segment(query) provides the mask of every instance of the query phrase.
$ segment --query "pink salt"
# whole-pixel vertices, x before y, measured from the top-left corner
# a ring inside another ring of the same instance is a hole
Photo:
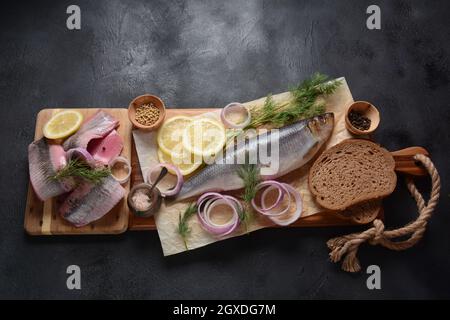
[[[141,211],[145,211],[149,209],[152,203],[151,204],[151,199],[148,194],[146,190],[142,189],[137,189],[134,193],[131,199],[133,204],[134,205],[136,210]]]

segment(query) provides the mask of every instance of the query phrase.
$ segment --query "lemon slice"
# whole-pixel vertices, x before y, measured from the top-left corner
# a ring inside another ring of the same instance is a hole
[[[182,142],[184,130],[188,124],[192,122],[192,118],[184,116],[177,116],[171,118],[164,122],[160,129],[158,131],[157,138],[157,142],[159,147],[162,151],[168,155],[177,154],[179,155],[183,153],[183,147]]]
[[[59,139],[67,137],[71,135],[77,131],[81,125],[83,121],[83,116],[80,112],[72,110],[68,110],[57,113],[53,116],[45,125],[43,129],[43,133],[46,138],[51,139]]]
[[[183,136],[183,147],[194,155],[205,157],[209,157],[217,155],[218,152],[222,150],[226,140],[226,135],[224,126],[218,121],[208,118],[200,118],[193,121],[186,126]]]
[[[202,163],[201,161],[183,161],[183,158],[176,154],[168,154],[164,153],[160,148],[157,152],[160,163],[170,163],[178,167],[178,168],[183,176],[189,175],[189,174],[193,173],[196,169],[200,167]],[[177,174],[172,170],[168,169],[171,174]]]

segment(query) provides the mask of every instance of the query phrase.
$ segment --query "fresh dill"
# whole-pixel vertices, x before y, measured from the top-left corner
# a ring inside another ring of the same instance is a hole
[[[81,178],[87,181],[95,184],[100,182],[104,178],[110,175],[111,173],[109,168],[94,169],[84,162],[77,159],[72,159],[66,166],[59,171],[53,176],[50,178],[55,180],[59,180],[70,177],[74,177]]]
[[[185,246],[186,250],[188,250],[187,241],[187,236],[190,234],[191,230],[187,223],[190,218],[197,212],[197,206],[195,203],[191,203],[185,210],[183,214],[180,213],[179,216],[178,230],[177,230],[182,239]]]
[[[331,80],[325,75],[319,73],[315,73],[309,78],[303,81],[297,86],[290,89],[292,100],[276,104],[270,93],[266,98],[262,108],[254,107],[250,109],[252,119],[247,128],[256,128],[262,125],[271,125],[275,127],[281,127],[298,120],[315,116],[325,112],[325,104],[317,102],[317,98],[322,95],[327,95],[331,94],[342,84],[342,80]]]
[[[257,192],[256,188],[260,181],[259,167],[255,164],[249,164],[248,162],[239,166],[237,173],[244,183],[244,192],[242,196],[242,200],[244,201],[244,210],[240,211],[239,214],[240,219],[244,224],[248,233],[248,226],[250,221],[251,215],[251,202],[255,197]]]

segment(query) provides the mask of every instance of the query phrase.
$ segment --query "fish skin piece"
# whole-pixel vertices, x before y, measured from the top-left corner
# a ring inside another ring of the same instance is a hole
[[[101,139],[96,139],[90,142],[88,146],[88,151],[93,157],[97,161],[101,163],[106,165],[113,159],[120,155],[123,148],[123,141],[122,137],[118,134],[116,130],[113,130],[105,137]]]
[[[296,122],[279,130],[279,167],[277,173],[270,176],[261,176],[262,180],[274,179],[301,167],[314,157],[317,152],[330,137],[334,126],[334,117],[333,113],[325,113],[325,114]],[[270,135],[264,135],[267,137],[260,139],[259,144],[257,137],[250,138],[246,147],[240,146],[233,150],[226,150],[223,163],[214,163],[208,166],[185,182],[180,192],[174,200],[181,200],[212,191],[225,191],[239,189],[244,187],[242,179],[238,176],[237,171],[240,164],[229,164],[237,162],[228,162],[227,159],[235,159],[250,150],[254,150],[261,144],[270,145]]]
[[[101,218],[111,210],[125,195],[125,190],[115,179],[110,176],[108,176],[101,181],[100,183],[96,184],[85,182],[81,183],[72,193],[70,193],[60,207],[59,211],[62,217],[77,227],[81,227],[86,225]]]
[[[88,145],[91,140],[96,139],[102,138],[106,136],[119,125],[119,121],[111,115],[101,110],[99,110],[95,115],[88,119],[84,122],[76,133],[68,138],[63,144],[64,150],[68,151],[67,150],[75,148],[82,148],[87,149]]]
[[[28,155],[30,180],[36,195],[43,201],[62,194],[72,190],[75,185],[75,181],[73,179],[69,178],[59,181],[51,179],[61,167],[62,168],[67,164],[65,151],[60,145],[48,143],[47,138],[40,138],[42,139],[32,142],[28,147]]]
[[[87,150],[82,148],[73,148],[75,149],[71,149],[66,152],[66,157],[67,161],[73,160],[77,159],[82,161],[89,165],[92,169],[97,167],[97,162]]]

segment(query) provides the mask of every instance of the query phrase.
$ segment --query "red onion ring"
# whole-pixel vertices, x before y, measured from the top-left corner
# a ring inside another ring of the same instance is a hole
[[[184,180],[183,176],[178,168],[174,165],[167,163],[161,163],[156,165],[148,171],[147,176],[147,181],[150,185],[151,184],[153,183],[152,178],[152,173],[154,173],[157,169],[165,167],[169,170],[171,170],[176,173],[177,181],[173,189],[165,190],[165,191],[158,188],[159,189],[162,196],[173,196],[179,193],[184,182]]]
[[[277,207],[283,198],[285,194],[285,190],[278,186],[272,185],[270,185],[264,190],[261,196],[261,205],[263,209],[268,211],[273,209]],[[278,195],[277,199],[271,206],[267,207],[265,204],[265,200],[269,192],[274,189],[277,189],[278,193]]]
[[[246,127],[251,121],[251,115],[249,110],[243,105],[237,102],[232,102],[223,108],[221,112],[221,119],[224,124],[228,127],[236,129],[241,129]],[[238,109],[243,110],[247,113],[247,118],[242,123],[238,124],[232,122],[226,118],[226,115],[231,112],[233,112],[233,109]]]
[[[203,228],[208,232],[217,236],[225,236],[233,232],[238,226],[240,222],[238,210],[242,210],[242,206],[237,199],[227,195],[222,195],[218,193],[213,192],[209,192],[204,194],[197,200],[198,212],[197,216]],[[229,206],[233,210],[233,214],[232,218],[224,224],[218,224],[214,223],[211,219],[211,213],[214,208],[219,205],[225,205]]]
[[[282,226],[286,226],[296,221],[301,216],[303,208],[303,202],[300,193],[290,185],[285,183],[281,183],[273,180],[268,180],[257,185],[257,192],[261,189],[265,188],[261,195],[261,204],[259,207],[254,198],[252,201],[252,207],[258,212],[265,215],[275,223]],[[268,205],[266,200],[270,192],[275,189],[279,192],[276,200],[272,204]],[[287,196],[288,203],[285,209],[277,211],[276,210],[280,205],[285,196]],[[293,213],[289,213],[292,206],[292,198],[295,202],[296,209]]]
[[[232,227],[234,226],[235,222],[234,216],[230,221],[225,224],[221,225],[216,224],[211,221],[210,216],[211,207],[216,201],[222,200],[221,203],[224,204],[231,205],[234,214],[234,208],[226,197],[220,194],[216,193],[206,193],[198,202],[199,214],[199,218],[206,230],[212,233],[219,235],[223,235],[229,232]],[[205,203],[204,207],[201,206]]]
[[[282,226],[286,226],[294,222],[299,219],[302,213],[303,209],[303,202],[300,193],[290,185],[288,184],[283,183],[283,184],[289,192],[289,196],[294,198],[296,206],[296,209],[293,214],[287,213],[285,215],[279,216],[272,216],[268,218],[278,225]],[[288,215],[290,215],[290,217],[286,218],[283,217]],[[264,201],[262,204],[264,208]]]
[[[126,158],[121,156],[118,156],[114,158],[108,163],[108,166],[111,172],[111,176],[117,181],[121,184],[127,183],[128,182],[131,175],[132,168],[131,165],[130,161]],[[122,178],[116,177],[113,173],[113,168],[116,163],[124,163],[127,168],[127,174]]]
[[[280,183],[274,180],[268,180],[263,182],[262,182],[256,186],[257,191],[265,187],[267,188],[263,193],[261,199],[261,206],[258,206],[254,198],[251,202],[252,206],[257,212],[270,217],[275,216],[281,216],[289,210],[291,203],[291,198],[289,195],[288,201],[289,201],[288,206],[284,209],[278,212],[273,210],[278,207],[281,201],[285,196],[290,194],[284,183]],[[268,189],[272,190],[277,187],[279,194],[276,201],[272,205],[267,207],[265,204],[265,199],[268,193]]]

